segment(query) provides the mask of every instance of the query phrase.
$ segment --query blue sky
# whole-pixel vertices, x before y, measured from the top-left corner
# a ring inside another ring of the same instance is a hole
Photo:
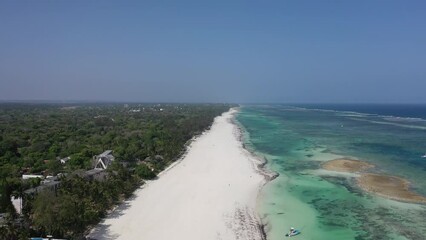
[[[376,103],[426,103],[426,1],[203,1],[3,1],[0,6],[0,100],[86,100],[158,102],[297,102],[322,103],[326,102],[349,103],[371,102]]]

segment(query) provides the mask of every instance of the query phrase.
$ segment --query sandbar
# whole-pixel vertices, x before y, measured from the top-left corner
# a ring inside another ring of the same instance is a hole
[[[426,203],[426,197],[420,195],[413,192],[409,190],[410,183],[405,179],[394,176],[380,175],[379,174],[365,173],[360,176],[357,180],[358,185],[365,191],[379,195],[383,197],[389,198],[395,200],[406,202],[421,203]]]
[[[328,161],[322,164],[322,168],[330,171],[349,172],[351,173],[364,171],[370,168],[374,167],[375,166],[371,164],[363,161],[350,159],[346,159],[342,158],[343,159],[336,159]]]
[[[331,171],[350,173],[356,173],[355,177],[357,185],[362,189],[367,192],[381,196],[390,199],[404,202],[419,203],[426,203],[426,197],[420,195],[415,193],[410,190],[410,184],[408,180],[399,177],[372,173],[365,173],[365,171],[375,167],[374,165],[363,161],[350,159],[334,159],[326,162],[322,164],[322,168],[326,170]]]

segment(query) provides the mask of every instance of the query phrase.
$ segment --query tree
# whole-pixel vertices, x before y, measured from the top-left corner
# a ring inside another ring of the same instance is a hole
[[[0,212],[5,213],[3,212],[9,213],[14,215],[15,214],[15,210],[12,204],[11,199],[11,189],[7,181],[3,180],[1,184],[0,185]]]
[[[143,179],[149,179],[147,180],[153,179],[157,176],[156,175],[149,167],[144,164],[143,164],[136,166],[135,172],[137,175]]]
[[[58,213],[60,208],[58,199],[52,191],[43,191],[37,195],[34,201],[33,206],[33,211],[32,220],[35,226],[40,230],[49,234],[58,234],[62,235],[62,228],[61,224],[58,220]]]
[[[56,175],[62,171],[62,165],[60,161],[58,160],[52,160],[48,162],[47,165],[49,174],[54,175]]]
[[[85,156],[80,153],[79,153],[72,155],[70,160],[68,162],[71,169],[85,169],[89,167],[91,165],[90,158],[85,157]]]

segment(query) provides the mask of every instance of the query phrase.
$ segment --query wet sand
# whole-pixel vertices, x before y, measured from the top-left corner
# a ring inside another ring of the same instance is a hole
[[[360,160],[344,159],[334,159],[321,164],[323,169],[331,171],[353,173],[360,173],[356,178],[356,181],[359,187],[365,191],[371,193],[390,199],[399,201],[415,203],[426,203],[426,197],[420,195],[415,193],[410,190],[410,183],[405,179],[393,176],[369,173],[362,173],[363,172],[374,167],[374,165]]]

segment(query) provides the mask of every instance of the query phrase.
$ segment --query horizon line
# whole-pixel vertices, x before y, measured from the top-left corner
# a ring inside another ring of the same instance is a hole
[[[326,104],[343,105],[374,105],[372,104],[381,105],[426,105],[426,102],[328,102],[299,102],[293,101],[271,102],[236,102],[232,101],[228,102],[226,101],[222,102],[216,101],[151,101],[121,100],[113,100],[115,101],[107,100],[58,100],[36,99],[16,99],[12,100],[0,99],[0,104],[7,103],[17,103],[40,104],[83,104],[92,103],[115,104],[229,104],[250,105],[254,105],[265,104],[269,105],[284,104],[299,104],[316,105],[321,104],[328,105]]]

